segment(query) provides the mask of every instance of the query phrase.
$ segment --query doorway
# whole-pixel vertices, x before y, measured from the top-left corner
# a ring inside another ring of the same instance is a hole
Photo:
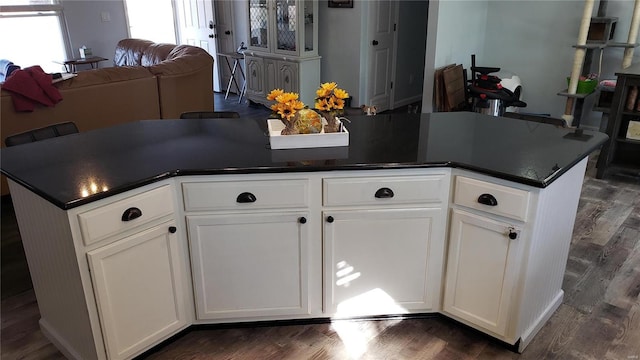
[[[214,91],[220,91],[229,79],[229,70],[222,64],[223,58],[216,56],[220,52],[232,52],[236,50],[233,30],[233,2],[225,0],[154,0],[153,18],[149,16],[149,0],[125,0],[125,5],[130,37],[145,39],[163,43],[186,44],[203,48],[214,58]]]

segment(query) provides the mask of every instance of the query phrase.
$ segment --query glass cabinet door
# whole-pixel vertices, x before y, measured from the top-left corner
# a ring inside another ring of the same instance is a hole
[[[249,0],[250,37],[250,41],[249,45],[252,47],[265,49],[265,50],[269,48],[268,31],[268,5],[267,0]]]
[[[296,44],[297,44],[296,38],[297,34],[297,17],[296,0],[275,0],[276,8],[276,34],[277,50],[296,52],[297,50]]]
[[[314,2],[311,0],[304,0],[304,52],[312,52],[314,49],[314,23],[315,19],[314,8]]]

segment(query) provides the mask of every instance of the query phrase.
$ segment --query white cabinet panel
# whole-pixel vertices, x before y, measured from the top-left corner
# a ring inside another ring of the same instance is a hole
[[[381,205],[427,203],[439,203],[447,201],[448,193],[445,191],[448,187],[449,178],[444,174],[435,174],[427,176],[398,176],[376,177],[344,178],[331,178],[323,180],[323,205],[330,206]]]
[[[526,191],[475,179],[461,176],[456,176],[454,203],[460,205],[494,214],[519,220],[526,221],[527,217],[530,193]]]
[[[406,313],[415,310],[432,310],[440,295],[441,258],[442,254],[438,249],[442,249],[442,208],[420,209],[359,210],[353,211],[324,211],[325,301],[329,311],[338,317],[347,316]]]
[[[264,64],[262,58],[246,55],[245,57],[247,84],[246,95],[255,98],[264,98],[267,94],[265,89],[264,74]]]
[[[84,242],[86,246],[128,230],[136,228],[173,213],[173,190],[170,186],[166,185],[161,187],[145,192],[84,212],[78,214],[78,219]],[[126,214],[130,214],[127,218]]]
[[[225,210],[244,210],[291,207],[307,207],[309,194],[308,180],[276,179],[278,180],[255,180],[187,182],[182,184],[183,197],[186,211]]]
[[[180,251],[176,234],[169,231],[169,227],[175,227],[175,222],[171,221],[87,253],[98,309],[100,320],[109,359],[125,359],[142,352],[150,346],[171,335],[187,325],[185,305],[183,301],[182,262],[186,255]]]
[[[241,318],[263,316],[305,314],[309,313],[308,296],[308,226],[305,221],[309,215],[305,212],[274,213],[207,216],[187,216],[191,249],[197,315],[198,319]]]
[[[521,243],[519,229],[510,224],[498,221],[476,214],[454,209],[452,214],[444,298],[444,312],[468,321],[496,334],[505,335],[512,311],[511,302],[519,272],[518,250]],[[515,240],[509,237],[509,233],[516,233]]]

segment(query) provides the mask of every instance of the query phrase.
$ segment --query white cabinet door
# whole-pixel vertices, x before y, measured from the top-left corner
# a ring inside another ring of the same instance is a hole
[[[259,57],[249,56],[245,56],[247,85],[247,96],[252,96],[260,99],[266,96],[263,69],[263,59]]]
[[[519,273],[518,258],[521,241],[518,229],[509,224],[465,211],[454,209],[452,215],[448,257],[443,306],[444,312],[467,321],[491,332],[504,336],[507,331],[515,284]],[[513,240],[508,235],[515,232]]]
[[[180,253],[180,249],[175,231],[175,222],[171,221],[136,234],[87,253],[88,260],[97,301],[100,320],[109,359],[125,359],[137,354],[180,330],[187,325],[185,305],[183,298],[183,283],[182,260],[186,255]]]
[[[414,311],[434,310],[440,296],[442,260],[442,252],[437,250],[444,243],[442,217],[444,211],[440,208],[324,211],[324,239],[325,303],[328,307],[327,311],[338,317],[384,314],[399,314]]]
[[[298,93],[300,90],[299,78],[298,74],[299,72],[297,63],[285,61],[277,61],[278,70],[277,75],[278,87],[282,89],[286,92],[293,92]]]
[[[194,285],[196,296],[197,319],[246,318],[263,316],[309,314],[308,295],[308,250],[309,226],[305,223],[309,215],[305,212],[187,216],[192,260]]]

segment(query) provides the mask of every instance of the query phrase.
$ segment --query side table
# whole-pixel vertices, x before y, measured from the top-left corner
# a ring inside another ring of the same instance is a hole
[[[237,91],[238,97],[239,95],[238,103],[240,103],[244,94],[246,90],[246,80],[244,72],[240,63],[241,60],[244,60],[244,53],[218,53],[218,55],[225,58],[225,61],[230,71],[230,78],[226,88],[225,97],[227,100],[231,86],[234,85]],[[240,73],[243,83],[242,87],[240,87],[235,78],[235,74],[239,68]],[[233,67],[231,64],[231,60],[233,60]]]
[[[69,73],[73,73],[77,72],[77,66],[86,64],[90,65],[92,69],[98,68],[98,63],[109,59],[101,57],[95,56],[84,58],[77,58],[66,60],[62,63],[65,67],[66,71]]]

